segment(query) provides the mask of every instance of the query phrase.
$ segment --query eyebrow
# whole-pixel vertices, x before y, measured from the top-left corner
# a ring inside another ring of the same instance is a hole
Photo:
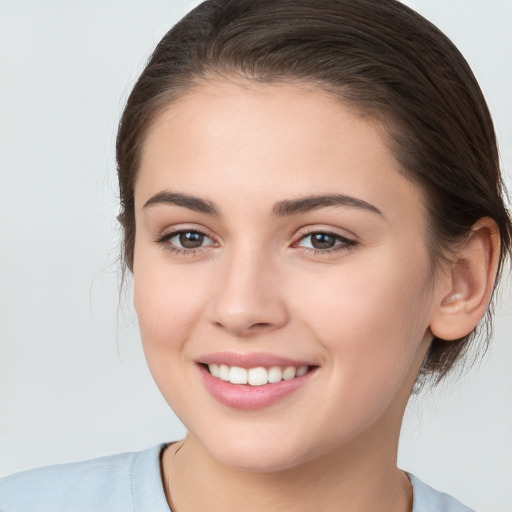
[[[278,217],[283,217],[290,216],[332,206],[352,207],[365,210],[379,215],[384,217],[383,213],[375,206],[363,200],[342,194],[324,194],[322,195],[309,196],[296,199],[279,201],[274,206],[272,210],[272,215]],[[193,196],[177,192],[163,191],[154,195],[144,204],[144,208],[151,206],[162,204],[171,204],[176,206],[183,207],[198,212],[216,216],[220,216],[220,211],[213,202]]]
[[[198,212],[216,216],[220,216],[220,213],[216,206],[211,201],[180,193],[166,191],[162,191],[154,195],[144,204],[143,208],[160,204],[170,204],[189,209]]]
[[[352,207],[365,210],[379,215],[384,217],[383,213],[375,206],[363,200],[342,194],[329,194],[327,195],[321,195],[311,196],[290,200],[281,201],[275,204],[272,211],[273,215],[279,217],[288,216],[311,211],[326,207],[336,206]]]

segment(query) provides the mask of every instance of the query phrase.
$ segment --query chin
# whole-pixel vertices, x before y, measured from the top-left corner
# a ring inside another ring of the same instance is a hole
[[[244,471],[259,473],[273,473],[287,470],[315,458],[318,454],[310,453],[300,440],[287,439],[277,436],[273,438],[258,436],[245,437],[237,436],[232,436],[230,440],[228,436],[220,442],[213,442],[204,444],[212,457],[225,466]]]
[[[224,465],[234,469],[257,473],[274,473],[286,470],[297,465],[298,463],[295,458],[285,453],[267,453],[262,451],[257,445],[252,448],[245,451],[236,451],[220,454],[216,453],[212,455],[220,462]]]

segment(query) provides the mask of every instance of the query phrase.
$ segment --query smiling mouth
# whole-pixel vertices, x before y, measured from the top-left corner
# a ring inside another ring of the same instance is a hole
[[[311,371],[314,367],[305,365],[297,367],[293,366],[279,367],[281,366],[245,368],[234,366],[230,366],[223,364],[217,364],[213,363],[204,365],[212,377],[233,384],[252,386],[261,386],[295,379],[302,376]]]

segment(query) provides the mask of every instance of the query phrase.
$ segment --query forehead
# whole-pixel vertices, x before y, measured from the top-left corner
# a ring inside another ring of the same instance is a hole
[[[342,103],[337,97],[309,84],[258,84],[250,82],[215,81],[198,85],[166,108],[154,121],[149,131],[142,153],[141,166],[135,190],[136,200],[169,188],[207,194],[221,188],[233,190],[241,200],[256,194],[277,200],[309,194],[320,194],[333,191],[352,195],[386,207],[385,202],[394,202],[398,196],[405,201],[404,207],[423,208],[419,189],[399,173],[399,166],[386,144],[383,131],[378,123]]]

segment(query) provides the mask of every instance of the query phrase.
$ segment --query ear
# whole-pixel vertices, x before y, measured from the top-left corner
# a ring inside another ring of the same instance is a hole
[[[439,286],[440,293],[434,304],[435,308],[430,323],[430,330],[434,336],[444,340],[454,340],[465,336],[473,330],[486,311],[491,297],[496,275],[499,258],[500,244],[498,225],[491,218],[485,217],[476,222],[471,230],[467,239],[457,252],[447,271],[441,278],[442,286]]]

